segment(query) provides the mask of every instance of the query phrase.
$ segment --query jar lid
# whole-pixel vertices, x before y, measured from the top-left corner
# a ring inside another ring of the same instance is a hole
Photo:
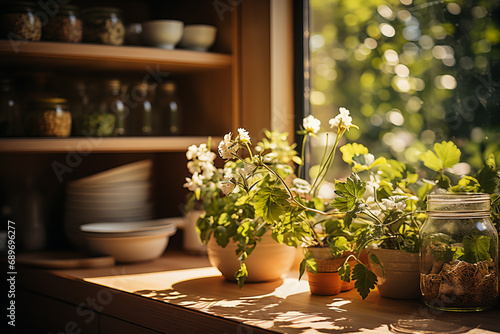
[[[70,5],[69,4],[65,5],[60,5],[58,14],[78,14],[79,12],[79,7],[74,5]]]
[[[460,213],[489,212],[490,208],[490,195],[483,193],[447,193],[445,194],[431,194],[427,196],[427,212],[431,214],[440,213]]]
[[[38,98],[40,99],[31,100],[28,104],[32,107],[52,107],[56,105],[59,105],[63,107],[67,107],[67,99],[63,98]]]
[[[176,90],[176,83],[171,81],[167,81],[169,82],[162,83],[159,87],[159,89],[164,91],[171,92],[175,92]]]
[[[118,8],[112,7],[90,7],[83,10],[83,15],[87,15],[106,14],[114,14],[121,15],[122,11]]]
[[[112,80],[107,80],[105,83],[106,87],[112,89],[116,90],[121,88],[121,84],[120,80],[116,79],[110,79]]]

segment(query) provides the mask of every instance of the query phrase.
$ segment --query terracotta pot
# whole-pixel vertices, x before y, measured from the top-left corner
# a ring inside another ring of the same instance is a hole
[[[338,272],[319,272],[315,274],[313,273],[307,272],[309,282],[310,292],[316,295],[336,295],[342,291],[342,281]]]
[[[321,295],[331,295],[336,294],[342,291],[347,291],[354,288],[355,281],[347,282],[342,281],[338,273],[338,269],[345,261],[349,253],[345,253],[344,256],[337,258],[333,258],[330,252],[330,249],[326,247],[311,247],[306,249],[315,259],[317,266],[317,274],[313,274],[308,271],[309,282],[311,293]],[[348,261],[352,269],[355,266],[356,262],[354,259]],[[320,284],[325,284],[324,288],[319,287]],[[325,275],[327,274],[336,274],[334,275]],[[321,291],[318,293],[312,291],[314,291]],[[311,276],[313,280],[311,284]],[[319,274],[326,274],[324,275],[317,275]],[[328,279],[325,277],[331,277]]]
[[[249,275],[245,282],[261,282],[278,280],[285,274],[289,272],[295,259],[296,249],[293,247],[278,243],[272,239],[271,235],[268,231],[262,238],[253,251],[245,261]],[[208,258],[212,266],[217,268],[227,280],[235,281],[235,273],[239,270],[240,266],[239,262],[235,253],[237,244],[232,241],[224,248],[218,245],[215,239],[211,238],[207,245],[207,250]]]
[[[396,299],[416,299],[420,297],[419,274],[419,253],[408,253],[400,250],[382,249],[373,249],[369,251],[369,255],[375,254],[384,268],[385,274],[384,278],[381,267],[370,260],[370,265],[371,269],[377,276],[378,281],[377,286],[381,296]]]

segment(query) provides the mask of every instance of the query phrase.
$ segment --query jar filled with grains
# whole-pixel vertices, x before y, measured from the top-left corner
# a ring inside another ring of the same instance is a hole
[[[69,137],[71,130],[71,114],[68,108],[66,99],[60,98],[41,98],[29,102],[25,125],[26,129],[26,133],[30,136],[51,137]]]
[[[83,11],[83,42],[98,43],[113,45],[123,45],[125,29],[122,20],[121,12],[119,9],[110,7],[92,7]]]
[[[42,23],[40,17],[36,15],[37,7],[34,2],[14,1],[4,5],[1,9],[2,35],[10,40],[16,40],[39,41],[41,37],[42,29]]]
[[[82,38],[82,22],[80,18],[78,6],[70,5],[60,5],[59,10],[55,16],[50,18],[47,23],[43,28],[42,33],[43,40],[76,43],[81,42]]]

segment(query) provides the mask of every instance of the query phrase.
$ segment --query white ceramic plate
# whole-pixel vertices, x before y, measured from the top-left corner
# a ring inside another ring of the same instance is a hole
[[[168,221],[168,219],[157,219],[155,220],[142,221],[128,222],[123,222],[119,223],[115,222],[104,222],[85,224],[80,226],[81,232],[94,233],[103,233],[108,234],[123,233],[127,233],[147,231],[161,230],[166,229],[171,229],[175,231],[175,225]]]
[[[128,164],[104,171],[81,179],[70,182],[70,185],[73,186],[93,184],[98,184],[108,182],[122,182],[139,181],[148,180],[150,176],[151,172],[152,164],[152,160],[144,160]]]

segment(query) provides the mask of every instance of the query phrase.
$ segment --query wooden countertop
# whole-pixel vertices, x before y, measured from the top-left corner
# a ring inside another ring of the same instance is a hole
[[[296,272],[277,282],[247,284],[240,290],[235,283],[225,281],[215,268],[210,267],[206,258],[167,251],[163,257],[153,262],[107,268],[68,270],[48,270],[25,268],[19,271],[18,278],[22,287],[77,305],[93,296],[107,302],[97,310],[107,316],[123,319],[137,325],[157,331],[163,332],[177,328],[187,333],[357,333],[392,333],[399,331],[421,333],[500,333],[500,307],[477,313],[450,313],[430,310],[419,301],[394,300],[381,297],[374,290],[364,302],[354,290],[333,296],[316,296],[310,294],[307,280],[297,281]]]

